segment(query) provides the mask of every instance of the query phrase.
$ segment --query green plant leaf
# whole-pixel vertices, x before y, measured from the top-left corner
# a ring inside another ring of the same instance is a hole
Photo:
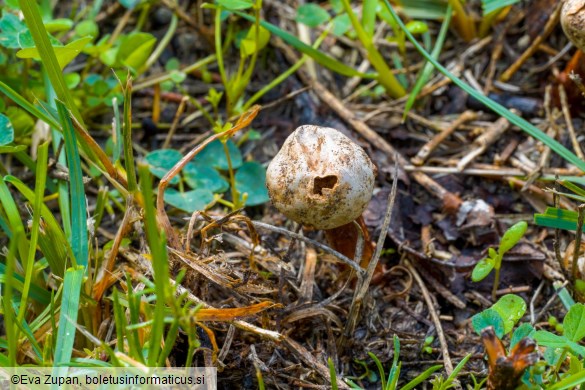
[[[505,333],[504,332],[504,321],[501,316],[495,309],[489,308],[477,314],[472,317],[472,326],[475,332],[479,335],[481,335],[481,331],[487,327],[492,326],[497,337],[501,339]]]
[[[508,294],[501,297],[492,307],[501,317],[504,322],[504,334],[510,333],[517,321],[522,318],[527,308],[526,302],[519,296],[512,294]]]
[[[342,36],[350,30],[351,26],[351,22],[350,18],[348,14],[344,13],[336,16],[332,19],[333,27],[331,31],[334,35],[338,36]]]
[[[515,4],[519,2],[519,0],[482,0],[482,7],[484,15],[492,13],[499,10],[504,7]]]
[[[472,279],[474,282],[478,282],[482,280],[487,277],[495,266],[495,260],[489,257],[481,260],[476,264],[473,270],[472,275]]]
[[[442,368],[444,366],[440,365],[434,365],[436,366],[432,366],[419,375],[411,381],[401,387],[401,390],[409,390],[413,389],[418,385],[423,382],[428,378],[436,371]]]
[[[142,0],[118,0],[119,3],[125,8],[130,10],[135,8],[140,2]]]
[[[564,335],[566,337],[571,341],[578,342],[582,340],[585,336],[585,304],[577,303],[570,308],[563,321]]]
[[[555,348],[566,348],[570,349],[574,353],[585,357],[585,347],[582,346],[568,339],[564,336],[559,336],[547,331],[540,330],[534,333],[534,338],[540,346]]]
[[[155,176],[160,179],[184,157],[179,151],[172,149],[159,149],[146,154],[145,159],[148,164],[150,172]],[[180,182],[180,176],[175,176],[169,183],[175,185]]]
[[[248,31],[245,38],[240,42],[240,47],[241,55],[244,57],[250,56],[254,53],[263,49],[268,43],[270,39],[270,32],[262,26],[259,26],[258,33],[258,49],[256,46],[256,25],[252,25],[252,27]]]
[[[69,30],[72,28],[74,24],[73,20],[65,18],[57,18],[59,19],[54,19],[47,21],[44,22],[45,28],[49,33],[61,32],[64,31]]]
[[[55,352],[54,361],[55,366],[62,365],[66,365],[70,361],[74,343],[76,330],[81,288],[85,271],[83,266],[70,268],[65,272],[63,284],[63,290]]]
[[[254,4],[253,1],[249,0],[216,0],[218,5],[219,5],[224,8],[230,10],[243,10],[251,8]]]
[[[525,338],[530,337],[534,334],[535,330],[530,323],[524,323],[519,326],[519,327],[515,329],[512,335],[510,343],[510,348],[512,348],[520,341]]]
[[[13,49],[21,48],[19,37],[21,33],[28,32],[28,28],[26,26],[15,14],[5,11],[4,11],[0,20],[0,45],[6,48]]]
[[[248,206],[255,206],[267,202],[269,198],[267,189],[265,185],[266,177],[266,171],[264,167],[257,162],[245,162],[238,170],[235,175],[236,187],[240,193],[248,193],[246,204]]]
[[[576,373],[572,375],[566,377],[546,389],[548,390],[558,390],[573,389],[582,384],[585,383],[585,370]]]
[[[206,189],[214,193],[224,193],[229,187],[229,183],[221,176],[217,170],[208,166],[197,165],[189,162],[184,168],[182,172],[186,183],[193,189]]]
[[[134,32],[127,35],[122,42],[116,53],[116,60],[121,64],[128,67],[133,73],[138,73],[140,69],[145,63],[152,52],[156,43],[156,39],[152,34],[140,32]]]
[[[207,189],[197,189],[190,191],[180,192],[173,188],[170,188],[165,191],[164,198],[165,202],[177,208],[190,213],[195,211],[202,210],[211,202],[213,201],[214,197],[213,193]]]
[[[80,22],[75,26],[75,32],[77,36],[82,37],[86,36],[90,36],[94,39],[98,37],[99,33],[99,28],[97,24],[94,20],[84,20]]]
[[[65,46],[52,46],[61,70],[75,58],[89,42],[93,39],[89,37],[84,37],[71,42]],[[22,49],[15,54],[19,58],[32,58],[40,61],[40,55],[38,49],[34,47]]]
[[[330,20],[330,16],[328,12],[324,9],[318,5],[314,3],[307,3],[298,7],[297,12],[295,19],[298,22],[306,25],[310,27],[316,27],[325,23]]]
[[[221,170],[228,170],[228,164],[226,155],[222,144],[220,140],[215,140],[208,144],[193,160],[196,165],[201,166],[209,166]],[[239,168],[243,163],[241,152],[231,140],[227,140],[227,144],[233,170]]]
[[[500,242],[498,253],[502,256],[519,242],[519,241],[524,235],[527,229],[527,223],[524,221],[520,221],[509,228],[504,234]]]
[[[14,130],[9,118],[2,114],[0,114],[0,146],[4,146],[14,141]]]

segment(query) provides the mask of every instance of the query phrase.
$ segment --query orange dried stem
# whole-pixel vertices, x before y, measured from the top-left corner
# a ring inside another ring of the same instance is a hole
[[[210,143],[222,137],[231,137],[237,132],[248,126],[257,115],[260,109],[260,105],[255,105],[240,117],[236,124],[230,129],[226,131],[209,137],[199,145],[194,148],[178,162],[166,174],[161,180],[158,187],[156,204],[157,210],[157,217],[158,221],[166,231],[169,245],[174,248],[178,248],[180,243],[171,227],[170,222],[164,208],[164,192],[173,178],[183,169],[186,164],[190,161]]]

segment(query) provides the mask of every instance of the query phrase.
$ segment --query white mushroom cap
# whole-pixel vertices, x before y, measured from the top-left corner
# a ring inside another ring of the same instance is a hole
[[[585,0],[566,0],[562,7],[560,19],[563,30],[565,34],[574,45],[581,50],[585,51]]]
[[[305,125],[296,129],[287,139],[278,153],[267,168],[266,183],[271,201],[277,209],[292,220],[319,229],[331,229],[349,223],[359,217],[365,209],[372,196],[375,180],[375,167],[363,149],[337,130],[330,128],[309,125]]]

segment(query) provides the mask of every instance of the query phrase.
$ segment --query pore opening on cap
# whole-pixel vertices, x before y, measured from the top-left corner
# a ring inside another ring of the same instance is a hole
[[[338,180],[337,176],[333,175],[330,175],[322,177],[315,177],[313,184],[313,194],[318,195],[323,195],[323,189],[333,189],[337,184]]]

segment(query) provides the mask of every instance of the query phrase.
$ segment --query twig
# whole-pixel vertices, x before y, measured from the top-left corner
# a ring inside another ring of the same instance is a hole
[[[565,281],[558,289],[555,289],[555,291],[541,310],[538,314],[534,319],[532,323],[532,325],[536,324],[544,314],[552,305],[562,289],[567,286],[569,282]]]
[[[406,172],[413,172],[417,171],[429,174],[457,174],[473,176],[486,176],[490,177],[513,176],[526,176],[527,172],[520,169],[494,166],[485,164],[472,164],[471,167],[460,170],[455,167],[447,167],[425,166],[418,167],[413,165],[406,165],[403,167]],[[578,175],[580,172],[563,169],[548,169],[543,172],[548,175],[555,174],[568,175]]]
[[[441,323],[440,319],[434,307],[434,305],[428,290],[424,284],[421,277],[416,270],[408,260],[405,260],[405,264],[413,276],[422,292],[423,296],[428,307],[431,318],[436,329],[440,344],[446,373],[450,376],[453,371],[453,366],[450,357],[448,347]]]
[[[535,318],[534,311],[536,299],[538,298],[542,290],[545,285],[545,281],[543,279],[537,288],[530,301],[530,314],[531,324],[535,324]]]
[[[469,110],[467,110],[460,115],[452,124],[445,128],[422,147],[419,151],[416,156],[411,159],[412,163],[415,165],[422,165],[424,162],[432,152],[436,148],[463,123],[474,120],[478,117],[477,113]]]
[[[175,115],[171,127],[168,132],[165,140],[161,148],[162,149],[167,149],[169,146],[172,138],[177,128],[179,120],[185,109],[186,104],[190,98],[184,95],[180,102]]]
[[[510,124],[506,118],[502,117],[497,120],[490,126],[486,129],[484,133],[473,142],[475,149],[465,155],[457,165],[458,170],[462,170],[475,158],[485,152],[488,147],[499,139],[505,131],[509,128]]]
[[[575,285],[575,289],[577,288],[578,272],[579,272],[578,261],[580,250],[582,236],[583,230],[583,226],[585,215],[585,204],[578,205],[578,216],[576,233],[574,247],[572,262],[573,260],[571,273],[573,282]]]
[[[358,278],[359,279],[363,278],[364,272],[359,266],[356,262],[340,253],[327,246],[316,241],[306,237],[300,234],[295,233],[288,230],[264,223],[256,221],[252,221],[252,224],[257,228],[268,230],[302,241],[320,249],[338,258],[342,262],[350,267],[357,272]]]
[[[544,40],[553,30],[557,26],[560,15],[560,13],[563,2],[558,2],[556,8],[549,18],[541,34],[534,39],[531,44],[513,64],[500,76],[499,80],[505,82],[509,80],[516,72],[538,49],[540,45]]]
[[[355,290],[343,335],[339,344],[339,350],[342,351],[346,340],[351,336],[357,324],[359,314],[363,300],[366,295],[380,257],[391,220],[393,208],[397,193],[398,173],[398,164],[395,158],[395,174],[390,194],[388,198],[387,206],[385,216],[380,234],[376,246],[376,250],[368,265],[364,278],[362,280],[358,280],[358,284]]]
[[[562,109],[563,114],[571,140],[574,149],[576,154],[580,159],[585,160],[585,157],[578,142],[574,127],[572,121],[571,115],[567,99],[567,95],[565,89],[562,84],[559,84],[559,93]]]

